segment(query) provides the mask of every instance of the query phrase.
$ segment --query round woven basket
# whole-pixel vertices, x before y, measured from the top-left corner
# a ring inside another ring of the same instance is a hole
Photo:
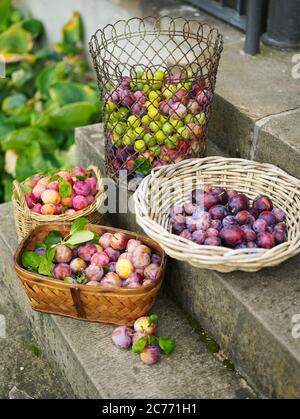
[[[20,243],[14,258],[14,265],[18,276],[34,310],[69,317],[86,321],[108,323],[119,325],[132,325],[136,319],[148,313],[161,287],[164,275],[166,262],[166,256],[160,246],[150,238],[127,231],[114,228],[96,225],[88,225],[84,227],[99,234],[121,232],[125,233],[129,238],[140,240],[160,255],[162,260],[158,279],[155,284],[135,289],[95,287],[77,284],[70,284],[31,272],[22,267],[21,259],[23,252],[35,250],[37,243],[43,242],[49,231],[59,230],[64,238],[69,233],[71,224],[51,224],[42,224],[38,227]]]
[[[76,212],[70,215],[64,215],[66,214],[47,216],[32,212],[27,205],[24,192],[20,183],[16,179],[13,183],[13,193],[12,197],[16,229],[19,243],[31,231],[37,226],[49,223],[49,222],[62,223],[70,222],[80,217],[87,217],[91,223],[99,224],[102,220],[102,216],[98,211],[102,205],[106,197],[99,168],[92,165],[87,168],[88,173],[93,175],[97,179],[98,190],[93,203],[84,209]]]
[[[276,266],[298,253],[300,249],[300,181],[275,166],[246,160],[217,157],[210,157],[201,159],[194,159],[152,170],[151,174],[143,180],[134,196],[137,222],[150,237],[158,242],[169,256],[179,260],[185,261],[196,267],[216,270],[222,272],[229,272],[237,270],[248,271],[257,271],[263,268]],[[220,186],[227,188],[232,188],[248,195],[251,200],[260,194],[265,194],[272,198],[274,206],[279,207],[285,212],[288,231],[288,241],[270,249],[244,249],[234,250],[224,247],[199,245],[191,241],[171,233],[168,214],[170,207],[175,204],[181,205],[186,202],[193,189],[200,183],[205,185]]]

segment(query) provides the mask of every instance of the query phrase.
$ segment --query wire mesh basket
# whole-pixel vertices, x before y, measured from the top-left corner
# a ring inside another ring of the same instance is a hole
[[[157,17],[133,18],[127,21],[121,20],[98,31],[92,36],[89,46],[96,72],[104,110],[105,149],[107,174],[111,176],[114,180],[118,179],[120,170],[126,170],[129,178],[142,177],[149,174],[152,168],[181,161],[193,157],[203,157],[206,152],[207,129],[213,97],[219,60],[223,45],[222,36],[216,29],[197,21],[166,17]]]

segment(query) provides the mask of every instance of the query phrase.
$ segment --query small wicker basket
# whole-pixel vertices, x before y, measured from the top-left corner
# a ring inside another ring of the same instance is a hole
[[[23,268],[21,262],[22,255],[25,251],[34,250],[37,243],[42,242],[50,231],[59,230],[64,237],[69,233],[71,224],[45,224],[38,227],[22,241],[15,254],[14,265],[18,276],[34,310],[93,322],[111,323],[117,325],[132,325],[136,319],[149,312],[162,285],[166,262],[166,255],[158,244],[149,238],[125,230],[95,225],[87,225],[85,228],[100,234],[107,232],[113,233],[121,231],[130,238],[140,240],[161,256],[162,260],[158,279],[155,284],[136,289],[91,287],[84,285],[67,283],[31,272]]]
[[[25,195],[19,182],[15,180],[13,183],[13,194],[12,198],[14,211],[14,215],[18,240],[20,242],[31,231],[37,226],[46,224],[51,222],[60,223],[65,223],[70,222],[78,218],[83,217],[88,218],[91,223],[99,224],[102,219],[102,215],[98,212],[106,197],[99,168],[92,165],[87,168],[88,173],[92,174],[97,180],[98,190],[93,203],[84,209],[76,212],[71,215],[64,215],[66,214],[47,216],[32,212],[27,205],[25,198]]]
[[[143,180],[134,196],[137,222],[152,239],[157,241],[168,255],[176,259],[188,262],[195,267],[216,270],[222,272],[229,272],[237,270],[248,271],[257,271],[263,268],[276,266],[300,252],[300,181],[275,166],[246,160],[217,157],[210,157],[201,159],[194,159],[152,170],[151,174]],[[285,212],[288,231],[288,241],[270,249],[244,249],[234,250],[223,247],[200,245],[171,233],[168,214],[169,208],[174,204],[182,205],[201,179],[204,184],[235,189],[246,194],[252,199],[261,194],[265,194],[271,197],[275,206],[279,207]]]

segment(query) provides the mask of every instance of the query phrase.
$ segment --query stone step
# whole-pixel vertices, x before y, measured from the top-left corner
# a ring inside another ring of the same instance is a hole
[[[60,28],[69,17],[69,12],[73,7],[81,12],[85,26],[85,37],[87,41],[96,30],[119,19],[128,19],[134,16],[179,16],[207,23],[218,28],[224,37],[224,49],[221,57],[217,79],[216,90],[209,130],[210,139],[220,148],[234,157],[250,158],[256,160],[275,164],[295,176],[300,177],[300,142],[298,133],[299,129],[300,105],[299,86],[299,77],[296,66],[297,58],[294,52],[281,52],[262,45],[261,54],[250,56],[243,53],[244,41],[244,34],[238,30],[197,8],[177,0],[143,0],[134,2],[130,0],[119,0],[115,3],[104,0],[90,0],[88,5],[80,0],[65,0],[63,8],[60,0],[52,0],[53,7],[50,11],[46,2],[37,2],[33,0],[25,0],[21,3],[37,17],[45,21],[48,40],[52,42],[60,39]],[[60,19],[57,18],[57,7],[61,10]]]
[[[198,334],[181,311],[171,299],[161,293],[153,309],[160,317],[159,332],[163,335],[170,335],[176,339],[177,347],[175,351],[170,357],[164,356],[160,363],[152,367],[142,364],[137,355],[129,351],[123,351],[116,348],[111,341],[113,326],[109,325],[83,322],[67,318],[34,312],[31,308],[13,268],[13,254],[17,245],[11,204],[1,204],[0,209],[0,234],[1,266],[0,289],[5,288],[24,314],[24,319],[28,321],[38,343],[47,358],[57,365],[71,385],[77,398],[120,398],[130,399],[145,398],[149,399],[166,398],[256,398],[257,396],[242,377],[231,368],[225,358],[220,359],[211,352],[203,341],[203,333]]]
[[[241,372],[247,377],[249,381],[267,397],[289,398],[300,397],[300,339],[292,338],[293,316],[300,314],[299,255],[278,268],[264,269],[257,273],[240,272],[225,274],[193,268],[189,264],[170,259],[166,278],[168,288],[175,298],[188,313],[198,320],[207,331],[229,355]],[[101,124],[81,128],[76,131],[77,154],[80,164],[87,165],[91,162],[103,168],[103,137]],[[114,226],[140,232],[140,228],[136,223],[134,213],[119,213],[107,216],[107,222]],[[209,142],[209,153],[216,156],[223,153]]]

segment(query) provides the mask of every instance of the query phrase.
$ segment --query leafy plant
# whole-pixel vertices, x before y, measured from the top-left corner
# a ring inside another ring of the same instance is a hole
[[[83,55],[83,22],[78,12],[74,12],[73,17],[62,27],[62,41],[52,47],[41,48],[41,38],[44,32],[43,23],[33,17],[24,18],[21,11],[13,6],[10,0],[0,0],[0,55],[6,60],[6,79],[0,79],[0,202],[10,200],[13,178],[21,181],[37,172],[55,168],[67,168],[74,163],[74,128],[99,121],[101,117],[96,84],[92,81],[89,67]],[[62,189],[67,187],[61,184]]]
[[[88,242],[93,241],[95,235],[94,232],[84,229],[89,222],[84,216],[72,222],[70,233],[64,239],[59,231],[52,231],[48,233],[43,243],[38,243],[37,248],[41,247],[45,248],[45,254],[39,254],[34,251],[28,251],[23,253],[22,258],[22,265],[30,271],[38,273],[49,277],[53,277],[54,259],[56,252],[56,248],[60,243],[72,248],[74,246]],[[80,283],[86,283],[86,278],[83,272],[75,279]]]

